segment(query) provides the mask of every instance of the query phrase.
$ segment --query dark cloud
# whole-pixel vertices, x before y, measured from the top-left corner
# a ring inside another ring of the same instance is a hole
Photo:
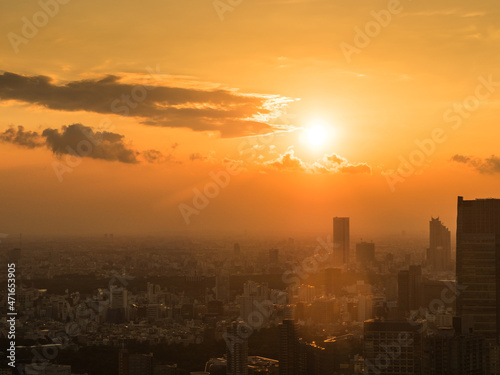
[[[26,76],[5,72],[0,77],[0,100],[14,100],[39,105],[53,110],[70,111],[84,111],[138,117],[143,124],[157,126],[189,128],[196,131],[219,131],[223,137],[235,137],[261,133],[274,130],[274,126],[268,124],[265,120],[277,117],[281,113],[280,109],[288,103],[290,99],[278,96],[242,94],[232,90],[219,89],[215,90],[144,85],[136,85],[121,82],[123,77],[111,75],[101,79],[73,81],[65,84],[57,84],[48,76]]]
[[[41,134],[30,131],[25,131],[22,125],[16,128],[12,127],[0,134],[0,141],[10,143],[29,148],[46,147],[56,155],[71,155],[111,161],[116,161],[124,163],[140,163],[139,157],[140,155],[145,162],[156,163],[172,160],[172,156],[164,156],[160,151],[154,150],[138,151],[126,143],[123,135],[107,131],[95,131],[91,128],[80,124],[73,124],[68,126],[64,126],[60,129],[45,128]]]
[[[476,158],[468,156],[456,154],[450,160],[468,165],[472,167],[476,170],[481,173],[487,174],[491,174],[500,173],[500,157],[493,155],[488,158]]]
[[[13,127],[6,130],[0,134],[0,139],[1,141],[14,144],[32,149],[38,147],[44,146],[44,139],[36,132],[29,131],[25,131],[23,126],[18,126],[17,129]]]
[[[46,145],[55,155],[71,154],[75,154],[96,159],[101,159],[111,161],[119,161],[125,163],[137,163],[137,151],[130,148],[124,142],[124,136],[116,133],[108,132],[95,132],[89,127],[84,126],[80,124],[74,124],[67,126],[63,126],[60,130],[56,129],[45,129],[42,134],[46,139]]]

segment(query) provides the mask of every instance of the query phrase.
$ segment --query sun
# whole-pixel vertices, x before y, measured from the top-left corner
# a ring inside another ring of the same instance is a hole
[[[317,119],[310,121],[309,125],[304,129],[303,136],[304,141],[312,148],[317,148],[324,145],[327,141],[330,135],[329,127],[327,123],[322,120]]]
[[[326,130],[323,126],[319,125],[315,125],[310,127],[305,130],[308,143],[312,146],[318,146],[322,145],[325,141],[326,135]]]

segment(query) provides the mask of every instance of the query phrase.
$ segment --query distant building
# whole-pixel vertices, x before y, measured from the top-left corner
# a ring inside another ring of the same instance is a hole
[[[422,306],[423,294],[423,286],[421,266],[410,266],[408,270],[403,270],[398,273],[398,307],[401,312],[408,312],[412,310],[417,310]]]
[[[438,218],[436,219],[432,218],[429,224],[430,230],[430,240],[429,247],[427,250],[427,264],[433,269],[437,271],[443,271],[450,268],[451,256],[451,234],[447,227],[444,226]]]
[[[371,375],[375,374],[380,375],[424,375],[423,368],[423,342],[424,322],[390,321],[386,321],[377,319],[365,321],[364,326],[364,374]]]
[[[339,268],[327,268],[324,272],[324,280],[325,292],[327,295],[331,295],[340,296],[342,291],[342,270]]]
[[[350,251],[350,238],[349,217],[335,217],[333,220],[333,246],[334,264],[337,266],[341,266],[345,265],[349,263]]]
[[[375,262],[375,244],[366,242],[356,243],[356,261],[360,263],[363,266],[367,266]]]

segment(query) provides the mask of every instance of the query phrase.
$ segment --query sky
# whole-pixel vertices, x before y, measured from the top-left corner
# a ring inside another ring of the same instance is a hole
[[[468,199],[498,197],[500,185],[499,116],[500,90],[498,2],[407,0],[374,1],[278,0],[199,0],[104,3],[99,1],[49,0],[34,2],[0,2],[0,160],[1,232],[35,234],[168,234],[177,233],[252,234],[271,233],[287,236],[331,231],[333,216],[351,216],[351,230],[355,237],[411,233],[426,234],[430,217],[439,217],[451,230],[455,228],[457,195]]]

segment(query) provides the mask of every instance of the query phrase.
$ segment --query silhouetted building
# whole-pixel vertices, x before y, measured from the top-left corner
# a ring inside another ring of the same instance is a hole
[[[487,373],[488,353],[488,349],[485,338],[471,331],[473,330],[460,318],[456,317],[453,320],[453,328],[440,329],[433,335],[425,339],[424,368],[425,375],[482,375]]]
[[[342,270],[339,268],[328,268],[324,270],[324,277],[325,293],[328,295],[333,295],[340,296],[342,289]]]
[[[435,270],[440,271],[449,269],[451,260],[451,234],[447,227],[444,226],[438,218],[436,219],[432,218],[429,224],[430,230],[430,240],[429,247],[427,250],[427,264]]]
[[[298,369],[297,367],[299,359],[298,342],[299,339],[296,325],[294,320],[290,319],[285,319],[279,326],[279,375],[298,375]]]
[[[227,375],[248,375],[248,337],[249,335],[247,326],[244,322],[236,321],[226,328],[226,334],[225,339],[226,341]]]
[[[360,263],[363,266],[367,266],[371,264],[375,261],[375,243],[362,242],[357,244],[356,245],[356,261]]]
[[[335,217],[333,220],[333,248],[334,264],[337,266],[345,265],[349,262],[350,242],[350,238],[349,217]]]
[[[457,287],[459,291],[457,299],[457,314],[463,317],[472,316],[474,331],[497,343],[499,339],[500,316],[497,312],[500,308],[500,200],[496,199],[463,200],[463,197],[458,197],[457,238]]]
[[[408,270],[403,270],[398,273],[398,307],[401,312],[407,312],[413,310],[418,310],[422,305],[423,291],[423,287],[421,266],[410,266]]]
[[[423,345],[424,331],[423,322],[390,321],[376,320],[364,321],[364,374],[391,375],[423,375],[422,367],[423,365]]]

